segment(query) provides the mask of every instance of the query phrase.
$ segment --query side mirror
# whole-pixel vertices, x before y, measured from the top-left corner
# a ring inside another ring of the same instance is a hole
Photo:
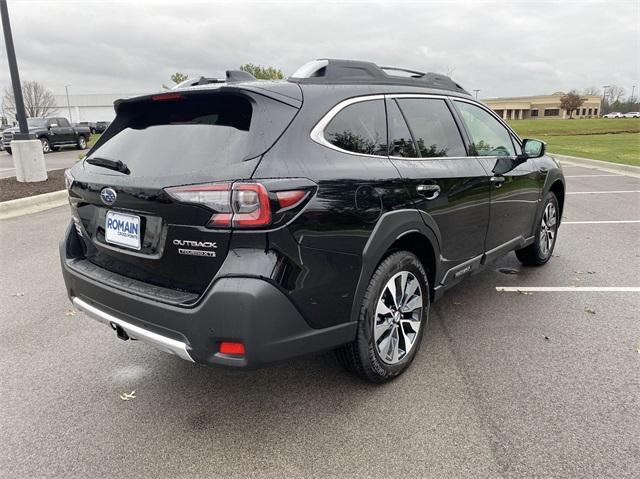
[[[538,158],[544,156],[546,149],[546,144],[540,140],[530,139],[524,139],[522,146],[523,153],[527,159],[532,158]]]

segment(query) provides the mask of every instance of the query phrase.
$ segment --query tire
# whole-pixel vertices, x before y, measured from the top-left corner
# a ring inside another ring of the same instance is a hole
[[[5,151],[10,155],[12,155],[12,149],[10,148],[5,148]]]
[[[52,151],[51,149],[51,145],[48,139],[44,138],[41,138],[40,141],[41,141],[43,153],[46,154]]]
[[[78,138],[77,143],[77,149],[82,150],[86,149],[87,148],[87,144],[86,139],[84,136],[80,135]]]
[[[382,383],[392,380],[407,369],[417,354],[427,324],[430,299],[427,275],[422,264],[415,255],[407,251],[398,251],[390,255],[379,264],[370,281],[365,293],[358,323],[356,340],[336,350],[337,359],[346,369],[367,380],[376,383]],[[391,294],[391,290],[399,291],[398,286],[402,287],[403,295],[398,302]],[[395,305],[399,303],[406,305],[398,310]]]
[[[536,233],[534,242],[530,245],[522,249],[515,251],[517,257],[522,264],[529,266],[540,266],[546,264],[551,258],[556,243],[560,210],[556,196],[553,192],[548,192],[546,196],[539,225]]]

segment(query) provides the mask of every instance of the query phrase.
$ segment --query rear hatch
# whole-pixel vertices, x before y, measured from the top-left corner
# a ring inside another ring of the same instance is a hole
[[[123,101],[116,105],[117,117],[84,160],[70,170],[70,196],[76,229],[80,234],[87,260],[114,273],[155,285],[199,294],[203,292],[223,263],[228,251],[232,229],[210,229],[211,209],[201,205],[174,201],[165,189],[177,186],[219,182],[229,184],[236,180],[250,178],[263,153],[273,145],[291,122],[299,108],[295,101],[284,102],[264,94],[239,88],[220,88],[181,92],[173,92]]]

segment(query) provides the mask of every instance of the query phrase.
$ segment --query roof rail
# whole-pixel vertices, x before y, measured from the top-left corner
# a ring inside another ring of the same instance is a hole
[[[372,62],[332,59],[320,59],[305,64],[292,75],[289,80],[302,83],[317,83],[350,84],[357,83],[380,84],[394,84],[425,87],[462,93],[469,94],[462,86],[455,82],[448,76],[430,72],[424,72],[397,67],[379,66]],[[410,76],[403,76],[388,74],[387,71],[408,73]]]

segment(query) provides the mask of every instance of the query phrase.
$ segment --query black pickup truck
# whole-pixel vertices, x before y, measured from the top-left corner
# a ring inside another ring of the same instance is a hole
[[[82,150],[87,148],[87,143],[90,137],[91,132],[89,127],[79,126],[72,126],[66,118],[60,117],[49,117],[45,118],[31,118],[27,119],[29,133],[34,134],[36,138],[40,140],[42,144],[42,149],[45,154],[66,146],[74,146]],[[2,143],[5,150],[11,155],[11,142],[15,133],[19,132],[19,127],[5,129],[2,135]]]

